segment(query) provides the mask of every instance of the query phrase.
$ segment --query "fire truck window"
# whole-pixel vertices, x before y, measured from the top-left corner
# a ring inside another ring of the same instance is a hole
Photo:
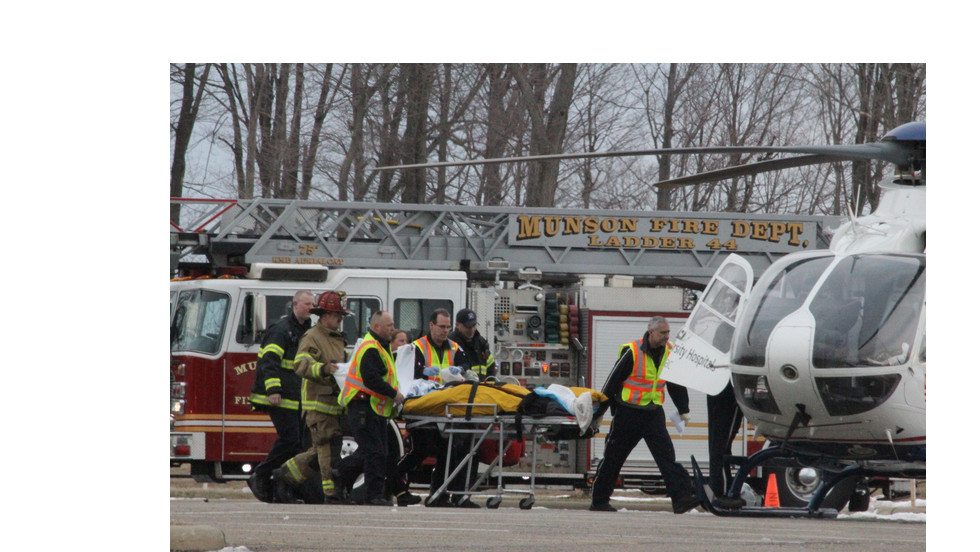
[[[267,296],[266,301],[266,314],[267,318],[265,327],[267,328],[278,321],[281,318],[289,315],[292,309],[292,294],[285,296]]]
[[[171,332],[172,338],[171,351],[194,351],[209,354],[217,353],[222,339],[230,301],[228,295],[206,290],[183,291],[178,299],[177,308]]]
[[[450,314],[450,319],[454,321],[455,311],[451,300],[427,299],[399,299],[394,302],[393,315],[396,327],[407,332],[410,342],[428,333],[428,321],[433,311],[440,308],[446,309]]]
[[[355,344],[358,339],[362,337],[368,332],[370,316],[375,312],[381,309],[381,302],[379,299],[370,297],[353,297],[347,296],[347,308],[351,311],[351,315],[344,318],[342,326],[342,332],[348,344],[351,345]]]

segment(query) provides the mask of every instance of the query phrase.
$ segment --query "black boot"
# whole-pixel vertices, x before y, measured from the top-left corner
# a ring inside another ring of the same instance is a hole
[[[406,490],[396,496],[397,504],[398,506],[403,507],[418,504],[422,501],[421,497],[413,494]]]
[[[304,503],[298,496],[293,486],[286,477],[285,465],[273,471],[272,477],[275,489],[276,501],[280,503]]]
[[[270,503],[274,502],[274,491],[272,486],[272,482],[268,475],[256,473],[252,473],[247,482],[249,488],[257,499],[264,502]]]
[[[350,504],[351,502],[348,484],[340,477],[339,472],[335,469],[331,469],[330,472],[331,479],[334,484],[334,489],[333,494],[325,497],[328,504]]]
[[[689,494],[685,493],[671,498],[673,513],[678,514],[682,514],[700,505],[700,502],[694,494]]]

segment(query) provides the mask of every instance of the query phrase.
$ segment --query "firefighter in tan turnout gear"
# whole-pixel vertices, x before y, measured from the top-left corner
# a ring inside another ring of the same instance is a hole
[[[319,320],[300,340],[295,362],[295,373],[302,378],[302,408],[305,422],[311,433],[312,445],[310,449],[297,455],[286,462],[273,473],[278,502],[319,502],[319,497],[312,493],[305,493],[301,490],[305,481],[319,474],[324,498],[327,503],[338,503],[343,501],[331,478],[332,459],[335,454],[339,457],[339,450],[342,443],[342,433],[339,418],[344,409],[338,402],[340,389],[333,375],[337,368],[337,364],[346,361],[345,340],[340,330],[344,316],[351,314],[346,308],[345,293],[328,291],[320,295],[311,313],[319,316]]]

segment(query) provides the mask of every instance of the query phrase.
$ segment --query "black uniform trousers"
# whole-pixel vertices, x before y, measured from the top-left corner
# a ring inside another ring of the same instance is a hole
[[[448,449],[448,439],[440,435],[438,429],[428,428],[414,428],[409,431],[412,444],[412,449],[398,461],[395,477],[389,479],[389,489],[395,494],[408,490],[407,475],[418,469],[427,457],[434,457],[436,462],[430,478],[430,493],[434,493],[444,483]],[[478,460],[474,459],[468,474],[465,470],[456,476],[448,487],[450,491],[465,491],[470,483],[475,480],[476,471],[478,471]],[[450,468],[454,469],[465,456],[468,451],[472,436],[454,436]]]
[[[693,490],[691,479],[685,468],[676,462],[674,448],[666,427],[665,413],[662,407],[647,410],[617,405],[609,433],[606,438],[603,458],[598,466],[592,490],[592,504],[601,504],[608,503],[620,471],[629,455],[641,439],[646,443],[663,477],[668,494],[672,499],[691,494]]]
[[[360,473],[364,473],[364,500],[369,501],[376,498],[384,498],[385,479],[387,467],[388,438],[386,434],[389,419],[379,415],[372,410],[368,400],[353,400],[347,406],[350,429],[357,444],[355,452],[341,461],[336,468],[342,483],[352,483]]]
[[[707,396],[708,434],[709,464],[709,483],[712,490],[716,495],[724,495],[730,483],[731,474],[724,469],[724,455],[731,455],[731,447],[734,439],[739,432],[743,416],[736,399],[733,387],[730,382],[721,393]]]
[[[259,478],[270,478],[272,472],[294,456],[310,448],[311,444],[311,439],[309,431],[302,419],[302,414],[300,410],[294,410],[278,407],[269,407],[267,411],[277,432],[278,437],[264,460],[257,465],[253,471]]]
[[[413,428],[408,430],[411,443],[411,448],[397,463],[395,470],[395,476],[390,480],[392,484],[390,490],[396,495],[408,489],[408,480],[409,474],[419,469],[427,457],[437,454],[439,438],[441,438],[437,429],[429,428]]]

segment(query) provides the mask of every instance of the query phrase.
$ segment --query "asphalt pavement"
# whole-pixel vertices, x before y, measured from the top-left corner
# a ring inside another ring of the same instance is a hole
[[[481,509],[427,508],[421,505],[404,508],[390,507],[265,504],[254,499],[242,483],[204,484],[176,479],[171,484],[171,550],[214,550],[244,548],[252,552],[276,552],[314,550],[480,550],[535,550],[568,552],[573,549],[598,549],[612,545],[618,550],[665,550],[742,552],[748,550],[795,549],[812,551],[873,550],[900,552],[926,549],[925,502],[921,500],[915,505],[872,500],[872,510],[862,515],[846,513],[835,520],[746,518],[719,517],[697,510],[681,515],[671,514],[669,499],[632,491],[616,491],[611,504],[621,509],[616,513],[588,512],[589,499],[582,490],[536,488],[531,509],[520,509],[520,501],[529,497],[529,489],[510,489],[519,492],[503,494],[499,509],[486,508],[487,495],[475,498]]]

